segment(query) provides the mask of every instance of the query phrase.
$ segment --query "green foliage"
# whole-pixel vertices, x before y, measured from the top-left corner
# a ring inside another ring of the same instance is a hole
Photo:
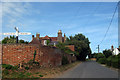
[[[97,53],[95,56],[97,62],[100,58],[105,58],[105,55],[101,53]]]
[[[102,64],[106,64],[106,58],[101,58],[97,61]]]
[[[25,76],[31,76],[33,74],[29,72],[25,74],[27,75]]]
[[[60,42],[55,46],[60,49],[66,53],[70,54],[68,53],[75,53],[72,51],[67,47],[66,48],[64,43],[60,43]]]
[[[73,36],[75,37],[71,36],[68,38],[67,37],[66,44],[70,45],[74,45],[75,47],[76,54],[77,53],[79,53],[79,56],[78,54],[76,55],[78,60],[85,60],[86,58],[86,56],[91,54],[91,50],[89,45],[90,43],[88,39],[88,37],[87,39],[84,35],[80,34],[76,34],[78,35]]]
[[[25,69],[28,70],[29,70],[29,67],[26,66]]]
[[[112,56],[111,56],[107,58],[106,64],[107,66],[111,66],[111,61],[112,63],[111,59],[112,61]]]
[[[111,50],[107,50],[107,49],[103,51],[103,53],[105,56],[107,58],[112,55],[112,51]]]
[[[96,54],[98,53],[93,53],[92,55],[91,53],[91,58],[96,58]]]
[[[39,72],[34,73],[37,74],[39,74]]]
[[[4,69],[11,70],[9,69],[14,70],[18,70],[18,66],[14,66],[7,64],[2,64],[2,68],[6,68]]]
[[[38,75],[41,77],[43,77],[43,75]]]
[[[3,69],[2,74],[6,75],[10,73],[9,72],[8,70],[4,70]]]
[[[115,68],[118,68],[119,67],[118,62],[118,56],[113,56],[111,62],[111,66]]]
[[[106,65],[109,66],[116,68],[120,68],[120,63],[119,65],[120,58],[119,60],[119,55],[116,56],[116,55],[112,56],[111,56],[107,58]]]
[[[11,37],[7,37],[2,40],[3,45],[4,44],[11,43],[16,43],[16,37],[14,36],[9,36]]]
[[[9,36],[11,37],[7,37],[2,40],[3,45],[4,44],[11,43],[16,43],[16,37],[14,36]],[[28,42],[23,40],[20,40],[17,42],[22,43],[28,44]]]
[[[19,39],[19,43],[23,43],[28,44],[28,41],[25,41],[21,39],[20,41]]]
[[[34,55],[33,62],[35,62],[36,53],[36,49],[34,52]]]
[[[50,42],[50,40],[47,40],[47,46]]]
[[[66,56],[62,56],[62,65],[68,64],[69,62]]]

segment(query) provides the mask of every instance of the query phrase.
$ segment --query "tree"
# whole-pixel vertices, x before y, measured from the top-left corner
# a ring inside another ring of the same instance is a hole
[[[107,58],[112,55],[112,51],[111,50],[107,50],[107,49],[103,51],[103,53],[105,56]]]
[[[47,40],[47,46],[50,42],[50,40]]]
[[[16,40],[15,36],[9,36],[11,37],[7,37],[2,40],[3,45],[4,44],[11,43],[15,43],[16,41]]]
[[[96,56],[94,56],[98,53],[93,52],[95,53],[91,54],[91,58],[96,58]]]
[[[75,46],[75,50],[77,54],[76,55],[78,60],[85,60],[87,55],[90,55],[91,54],[91,50],[89,45],[90,43],[88,39],[88,37],[87,39],[84,35],[80,34],[76,34],[75,36],[69,36],[69,38],[67,38],[66,43],[66,44],[70,45],[74,45]],[[89,57],[90,59],[90,56]]]
[[[102,53],[99,53],[95,54],[96,61],[97,61],[101,58],[105,58],[105,55]]]
[[[11,43],[16,43],[16,37],[14,36],[9,36],[11,37],[7,37],[2,40],[3,45],[4,44]],[[28,41],[25,41],[21,39],[20,41],[19,39],[19,43],[24,43],[28,44]]]

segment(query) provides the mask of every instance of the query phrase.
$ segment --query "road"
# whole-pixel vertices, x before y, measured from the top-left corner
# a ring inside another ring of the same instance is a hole
[[[65,72],[58,77],[56,78],[118,78],[118,71],[111,69],[101,65],[101,64],[96,63],[98,62],[92,61],[88,61],[84,62],[69,70]]]

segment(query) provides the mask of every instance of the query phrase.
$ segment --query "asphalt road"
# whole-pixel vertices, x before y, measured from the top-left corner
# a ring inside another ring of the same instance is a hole
[[[60,75],[58,78],[118,78],[118,71],[111,69],[101,65],[101,64],[96,63],[98,62],[92,61],[86,61],[88,62],[84,62],[69,70]]]

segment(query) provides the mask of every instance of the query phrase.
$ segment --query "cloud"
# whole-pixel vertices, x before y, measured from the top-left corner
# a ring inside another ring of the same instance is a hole
[[[31,7],[30,3],[23,3],[25,4],[21,3],[3,3],[2,6],[3,4],[2,8],[3,6],[3,16],[9,15],[13,17],[15,16],[16,18],[16,16],[19,17],[23,15],[24,14],[30,15],[29,14],[29,10]]]
[[[19,23],[19,26],[24,18],[24,15],[31,15],[31,13],[32,7],[30,3],[10,3],[4,2],[6,3],[2,3],[2,7],[3,19],[3,24],[5,24],[4,26],[11,28],[9,27],[11,27],[12,29],[13,25],[18,25]],[[7,22],[9,24],[6,24]]]

